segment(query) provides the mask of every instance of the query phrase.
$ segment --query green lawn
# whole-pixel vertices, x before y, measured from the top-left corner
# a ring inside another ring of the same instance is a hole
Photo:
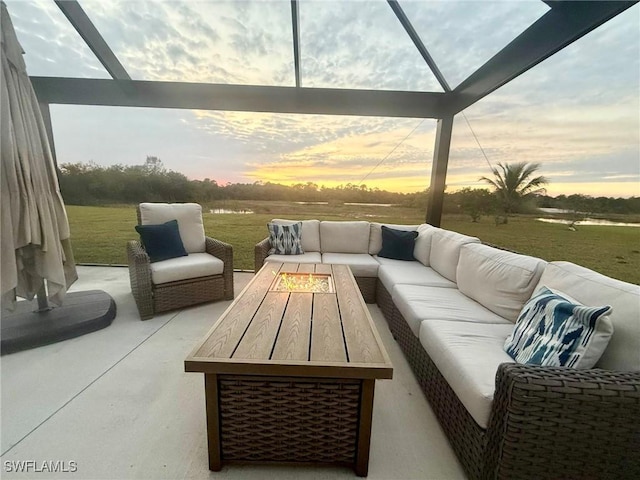
[[[640,227],[580,226],[573,232],[564,225],[539,222],[533,217],[522,216],[510,218],[507,225],[496,226],[492,217],[483,217],[479,223],[472,223],[466,216],[444,216],[442,227],[478,237],[484,242],[548,260],[567,260],[590,268],[609,276],[640,285]],[[227,202],[214,207],[235,209],[248,208],[256,212],[252,214],[211,214],[205,209],[204,219],[206,234],[232,244],[234,248],[234,264],[237,269],[253,270],[253,246],[267,236],[266,223],[273,218],[340,220],[356,219],[389,223],[416,224],[424,222],[424,213],[414,209],[399,207],[390,207],[330,205],[302,205],[286,202]],[[71,227],[74,253],[77,263],[126,264],[125,241],[138,238],[134,228],[136,221],[135,206],[92,207],[66,206]]]

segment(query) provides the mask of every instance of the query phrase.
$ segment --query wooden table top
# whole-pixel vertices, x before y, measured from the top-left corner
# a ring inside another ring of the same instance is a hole
[[[185,361],[185,371],[226,374],[302,376],[352,378],[392,378],[393,368],[349,267],[344,265],[282,263],[266,263],[218,320]],[[270,290],[278,272],[290,272],[331,274],[336,293],[307,293]]]

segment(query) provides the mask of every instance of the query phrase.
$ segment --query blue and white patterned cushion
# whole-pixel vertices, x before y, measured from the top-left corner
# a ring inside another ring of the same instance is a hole
[[[546,287],[541,287],[524,306],[517,320],[513,333],[505,340],[504,350],[519,363],[546,366],[564,366],[576,368],[592,368],[604,352],[613,332],[613,326],[609,316],[612,310],[611,306],[594,307],[584,306],[562,293],[552,291]]]
[[[298,223],[286,224],[269,223],[267,224],[269,231],[271,247],[269,254],[294,255],[305,253],[301,245],[302,222],[296,222]]]

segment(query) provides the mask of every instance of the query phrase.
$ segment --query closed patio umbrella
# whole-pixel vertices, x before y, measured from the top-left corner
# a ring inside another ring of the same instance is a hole
[[[1,160],[0,206],[1,322],[0,353],[4,354],[63,340],[88,333],[108,326],[116,315],[116,305],[112,298],[101,290],[67,293],[67,289],[78,279],[70,241],[70,229],[59,187],[53,156],[37,98],[26,71],[22,49],[18,41],[5,4],[1,2],[1,19],[0,146]],[[17,302],[17,296],[31,301],[37,294],[38,308],[34,311],[30,301]],[[57,306],[51,309],[49,302]]]
[[[1,151],[1,283],[3,307],[14,308],[17,296],[32,300],[46,280],[49,301],[60,306],[68,288],[77,278],[76,270],[69,238],[70,234],[68,221],[58,183],[55,167],[38,101],[27,73],[22,50],[15,33],[5,5],[2,2],[1,29],[2,34],[1,127],[0,147]]]

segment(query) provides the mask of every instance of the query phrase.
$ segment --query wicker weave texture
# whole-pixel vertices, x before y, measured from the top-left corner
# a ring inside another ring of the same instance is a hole
[[[450,443],[463,467],[470,478],[476,479],[482,478],[484,468],[486,439],[484,430],[477,425],[432,361],[398,310],[394,308],[394,327],[396,339],[403,351],[418,381]]]
[[[366,303],[376,303],[376,289],[377,277],[354,277],[361,293]]]
[[[558,472],[564,472],[562,476],[568,478],[640,478],[640,372],[615,372],[598,369],[580,370],[558,367],[545,367],[512,364],[500,366],[497,374],[494,413],[489,430],[488,473],[504,479],[529,477],[548,479],[558,478]]]
[[[224,289],[225,283],[224,278],[220,275],[204,277],[155,285],[153,291],[154,311],[157,313],[168,311],[210,301],[221,300],[224,298]]]
[[[219,376],[219,393],[222,460],[301,462],[322,462],[351,464],[355,462],[361,381],[357,380],[270,377]]]
[[[144,320],[153,317],[153,302],[151,274],[149,257],[139,241],[129,241],[127,244],[128,265],[131,289],[141,318]]]

